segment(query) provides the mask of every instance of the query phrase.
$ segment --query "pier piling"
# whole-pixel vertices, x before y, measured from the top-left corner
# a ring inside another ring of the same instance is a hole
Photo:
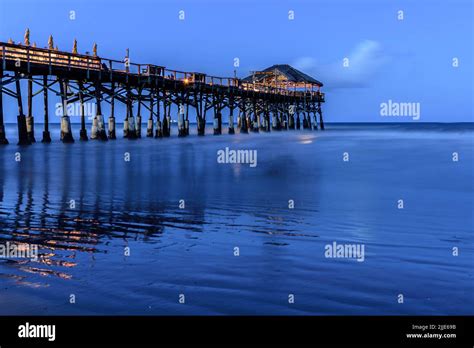
[[[51,138],[49,128],[48,96],[48,84],[47,75],[43,75],[43,90],[44,112],[44,128],[43,132],[42,141],[44,143],[49,143],[51,142]]]
[[[111,113],[108,120],[108,136],[109,140],[115,140],[116,138],[116,132],[115,111],[115,84],[113,81],[111,84],[111,102],[110,100],[111,108]]]
[[[85,112],[84,107],[83,92],[84,88],[82,82],[78,82],[79,91],[78,92],[78,97],[80,105],[80,117],[81,121],[80,138],[81,141],[88,141],[85,119]]]
[[[138,97],[137,115],[136,120],[136,136],[137,138],[141,138],[141,133],[142,119],[141,112],[142,94],[142,90],[140,89],[139,88]]]
[[[185,133],[188,137],[189,133],[189,103],[187,103],[186,106],[185,119],[184,123],[185,129]]]
[[[147,130],[146,137],[153,137],[153,116],[154,114],[153,109],[154,101],[152,93],[150,93],[150,104],[149,109],[150,107],[150,113],[149,118],[147,122]]]
[[[240,133],[244,133],[244,134],[248,133],[248,125],[246,105],[246,101],[247,100],[243,99],[240,106],[241,110],[241,122]]]
[[[313,130],[318,130],[317,114],[315,110],[313,113]]]
[[[181,103],[178,107],[178,135],[179,137],[183,137],[186,136],[185,126],[184,121],[184,107]]]
[[[229,121],[228,130],[228,134],[235,134],[234,125],[234,118],[233,114],[234,110],[234,101],[232,97],[231,98],[230,96],[231,100],[229,103]]]
[[[104,117],[102,114],[101,106],[102,94],[100,90],[100,85],[98,81],[95,86],[96,108],[96,114],[93,120],[93,124],[91,134],[91,139],[98,140],[107,141],[108,139],[105,129],[105,124]]]
[[[294,115],[292,112],[289,117],[289,129],[294,130],[295,128],[295,124]]]
[[[215,111],[214,118],[214,135],[218,135],[222,134],[222,113],[221,115],[220,111]]]
[[[322,113],[321,102],[318,102],[318,109],[317,109],[319,114],[320,122],[320,129],[323,130],[324,130],[324,126],[323,117]]]
[[[4,70],[0,69],[0,145],[6,145],[9,143],[6,137],[4,122],[3,105],[3,87],[2,83],[3,77],[3,71]]]
[[[68,105],[67,98],[68,86],[68,82],[65,78],[59,81],[60,85],[60,91],[62,103],[62,111],[63,115],[61,118],[61,127],[60,138],[63,143],[73,143],[74,139],[72,133],[70,118],[68,115]]]
[[[29,140],[27,132],[26,118],[23,112],[23,108],[21,92],[20,79],[20,74],[16,72],[16,78],[15,82],[16,88],[16,97],[18,105],[18,114],[17,118],[18,132],[18,145],[30,145],[31,143]]]
[[[161,120],[160,119],[160,111],[161,107],[160,106],[160,102],[159,95],[157,95],[157,106],[156,123],[155,138],[160,138],[163,136]]]
[[[29,142],[34,143],[36,142],[34,134],[34,119],[32,113],[32,109],[33,87],[33,80],[31,74],[28,78],[28,114],[26,118],[27,132],[27,134]]]

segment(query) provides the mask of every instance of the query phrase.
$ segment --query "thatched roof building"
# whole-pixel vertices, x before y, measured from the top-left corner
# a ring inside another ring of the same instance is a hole
[[[294,68],[287,64],[280,64],[278,65],[274,65],[261,71],[256,71],[242,80],[245,81],[243,82],[270,85],[281,88],[310,89],[322,87],[323,83],[304,73]]]

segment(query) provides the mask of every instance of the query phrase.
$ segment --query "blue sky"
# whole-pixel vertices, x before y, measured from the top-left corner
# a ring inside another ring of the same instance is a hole
[[[237,76],[244,77],[252,70],[259,70],[274,64],[290,64],[324,82],[328,100],[324,108],[327,122],[356,122],[413,121],[408,118],[386,118],[380,116],[380,104],[387,101],[420,103],[421,115],[419,122],[450,122],[473,121],[473,2],[469,0],[432,1],[424,0],[323,0],[289,0],[285,1],[267,0],[160,0],[113,0],[0,0],[0,41],[7,41],[10,37],[16,42],[23,40],[24,29],[30,27],[31,39],[41,47],[46,47],[49,34],[53,34],[56,43],[62,50],[71,50],[73,39],[77,38],[79,52],[92,51],[93,42],[97,42],[100,56],[121,60],[129,47],[132,62],[162,65],[178,70],[199,71],[218,76],[233,76],[234,58],[240,58]],[[15,100],[5,97],[5,115],[8,122],[16,118]],[[179,20],[179,10],[185,10],[185,21]],[[454,56],[459,59],[459,65],[456,69],[452,65]],[[398,20],[398,10],[403,10],[404,20]],[[343,58],[349,58],[349,67],[343,67]],[[287,13],[294,10],[294,20],[289,20]],[[70,20],[70,11],[75,11],[76,19]]]

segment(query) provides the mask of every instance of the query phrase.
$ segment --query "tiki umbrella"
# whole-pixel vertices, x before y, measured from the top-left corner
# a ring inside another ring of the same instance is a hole
[[[54,44],[52,35],[50,35],[48,41],[48,48],[51,50],[55,49],[54,48]]]
[[[29,46],[30,44],[30,32],[29,28],[27,28],[24,36],[24,42],[26,46]]]
[[[72,52],[73,54],[77,54],[78,53],[77,48],[77,41],[75,38],[74,40]]]

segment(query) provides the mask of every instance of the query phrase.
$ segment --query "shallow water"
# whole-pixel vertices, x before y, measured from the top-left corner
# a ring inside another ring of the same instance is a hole
[[[39,261],[0,257],[0,314],[332,314],[474,314],[474,257],[473,238],[474,182],[473,125],[354,125],[328,125],[326,132],[298,131],[177,138],[175,129],[170,139],[149,139],[63,144],[58,141],[59,128],[52,125],[53,144],[17,147],[15,125],[7,125],[7,135],[12,145],[0,147],[0,242],[14,241],[39,245]],[[257,150],[257,166],[217,163],[216,152],[223,148]],[[334,242],[365,245],[365,260],[325,258],[325,246]],[[459,153],[459,162],[452,162],[452,152]],[[295,209],[288,209],[288,200],[295,200]],[[396,207],[400,198],[405,202],[403,210]],[[179,303],[179,294],[185,294],[185,304]],[[398,303],[398,294],[404,294],[404,304]],[[130,153],[130,162],[123,161],[125,152]],[[289,304],[288,295],[294,294],[295,302]],[[78,141],[78,125],[73,125],[75,136]],[[453,256],[453,247],[459,248],[459,256]],[[234,247],[239,247],[240,255],[234,256]],[[71,293],[75,295],[75,304],[69,302]],[[343,161],[344,152],[348,153],[350,161]],[[185,208],[180,210],[179,200],[184,200]],[[123,255],[126,247],[130,248],[130,256]],[[36,129],[38,141],[41,133],[39,124]],[[14,161],[18,152],[22,161]]]

